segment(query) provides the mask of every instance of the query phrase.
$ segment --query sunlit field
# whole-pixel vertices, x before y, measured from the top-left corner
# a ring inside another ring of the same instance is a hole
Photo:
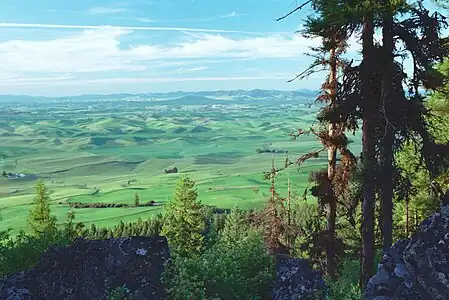
[[[313,123],[318,108],[308,105],[311,99],[279,105],[276,100],[255,102],[244,104],[227,101],[222,105],[153,105],[143,102],[110,101],[101,103],[78,102],[74,103],[46,102],[39,105],[22,104],[10,105],[0,118],[0,172],[26,175],[21,178],[10,178],[0,177],[0,192],[1,226],[11,228],[16,232],[21,229],[26,229],[26,217],[34,196],[34,185],[39,177],[52,189],[53,211],[60,223],[64,222],[69,209],[68,202],[134,203],[134,196],[138,192],[141,204],[153,200],[157,206],[125,208],[91,208],[75,209],[76,220],[107,227],[116,224],[118,220],[129,221],[161,212],[173,193],[179,174],[187,174],[196,181],[200,200],[204,203],[221,208],[231,208],[236,205],[243,208],[259,207],[266,202],[269,184],[263,177],[263,172],[270,170],[273,157],[277,167],[283,167],[287,155],[292,160],[303,154],[320,146],[314,136],[304,136],[292,142],[289,133],[299,128],[308,129]],[[294,191],[300,196],[304,191],[310,170],[322,167],[327,163],[324,154],[321,158],[311,160],[300,168],[293,166],[279,174],[277,182],[281,194],[286,193],[287,179],[292,179]],[[360,137],[356,134],[351,145],[354,150],[360,147]],[[177,168],[180,172],[173,174],[165,174],[164,169]],[[257,149],[274,150],[278,153],[258,153]]]

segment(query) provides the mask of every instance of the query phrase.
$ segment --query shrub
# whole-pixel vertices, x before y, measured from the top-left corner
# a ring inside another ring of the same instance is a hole
[[[26,270],[37,264],[43,253],[45,253],[50,246],[62,245],[66,245],[70,243],[73,237],[68,236],[64,230],[51,231],[45,232],[37,236],[28,234],[22,231],[14,238],[4,234],[3,235],[0,241],[0,276],[7,275]]]
[[[362,297],[362,293],[360,289],[359,282],[360,269],[359,265],[359,261],[355,260],[348,260],[343,262],[341,272],[341,276],[335,281],[326,281],[330,289],[330,293],[327,299],[330,300],[360,300]]]

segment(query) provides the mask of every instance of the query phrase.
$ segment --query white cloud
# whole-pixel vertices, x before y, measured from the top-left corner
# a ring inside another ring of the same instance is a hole
[[[229,80],[233,81],[248,80],[277,79],[284,79],[282,80],[290,79],[290,75],[277,73],[275,74],[265,74],[254,76],[219,76],[197,77],[162,77],[144,78],[138,77],[116,78],[105,78],[88,80],[87,83],[92,84],[120,84],[143,83],[163,83],[193,81],[222,81]]]
[[[151,63],[151,67],[161,68],[165,68],[181,66],[187,66],[203,64],[219,64],[236,62],[241,61],[245,61],[256,60],[252,58],[237,58],[215,59],[190,59],[186,60],[181,59],[179,60],[175,59],[165,60],[156,60],[148,63]]]
[[[233,81],[233,85],[240,81],[274,80],[279,82],[291,79],[294,73],[279,73],[279,68],[265,70],[261,65],[256,68],[240,68],[237,74],[228,68],[227,73],[215,73],[213,69],[207,76],[199,77],[197,72],[206,70],[209,64],[247,60],[272,59],[286,59],[294,61],[300,70],[311,61],[303,55],[310,51],[309,47],[319,45],[320,39],[307,39],[300,35],[284,33],[256,35],[231,35],[226,32],[198,33],[189,32],[177,43],[172,44],[143,42],[131,46],[120,44],[123,39],[133,34],[133,27],[122,27],[76,26],[71,29],[84,29],[80,31],[72,31],[67,36],[43,40],[37,38],[33,40],[11,40],[0,43],[0,85],[4,91],[24,90],[28,85],[35,90],[56,86],[68,90],[72,90],[98,86],[120,88],[128,84],[148,84],[153,83],[158,87],[164,83],[169,87],[171,82],[181,85],[201,85],[201,81],[217,84],[222,81]],[[350,52],[360,49],[352,38]],[[18,27],[35,28],[33,24],[18,24]],[[156,27],[138,27],[150,30],[157,30]],[[0,23],[0,27],[15,27],[6,25]],[[40,24],[45,28],[52,25]],[[164,69],[171,68],[170,72]]]
[[[87,14],[94,15],[114,14],[116,14],[125,12],[128,10],[125,8],[117,8],[99,7],[93,7],[87,10]]]
[[[66,82],[70,80],[74,79],[74,76],[67,74],[68,75],[50,76],[41,76],[39,77],[35,76],[13,75],[8,77],[0,75],[1,85],[40,85],[48,83],[62,82],[64,81]]]
[[[69,78],[57,77],[37,77],[9,82],[5,81],[0,81],[0,87],[3,91],[16,93],[21,90],[27,87],[39,88],[44,91],[49,88],[78,88],[81,94],[85,94],[93,88],[107,88],[109,91],[115,87],[129,87],[130,85],[153,84],[167,84],[176,83],[199,82],[221,82],[232,81],[236,82],[243,81],[278,80],[285,81],[292,78],[290,74],[275,73],[271,74],[262,74],[242,76],[214,76],[192,77],[183,76],[181,77],[126,77],[112,78],[82,79],[77,79],[69,80]],[[60,94],[62,93],[55,93],[53,91],[45,91],[49,94]],[[71,92],[64,91],[62,94],[68,95]]]
[[[202,66],[200,67],[196,67],[190,68],[184,69],[186,68],[180,68],[176,71],[179,73],[181,73],[196,72],[206,70],[208,69],[208,67]]]
[[[259,37],[233,38],[220,35],[206,34],[190,35],[189,40],[170,46],[165,45],[145,44],[137,45],[127,49],[120,48],[120,39],[126,35],[131,34],[131,31],[118,28],[104,28],[93,30],[86,30],[67,37],[45,41],[15,40],[0,43],[0,73],[52,72],[57,73],[87,73],[125,70],[130,71],[142,71],[147,69],[148,62],[199,59],[249,59],[272,58],[299,58],[307,51],[309,46],[316,46],[317,40],[307,39],[297,35],[288,36],[278,35]]]
[[[192,32],[198,32],[221,33],[237,33],[253,35],[262,35],[267,34],[262,32],[252,32],[233,30],[210,29],[198,28],[174,27],[161,27],[139,26],[122,26],[100,25],[76,25],[54,24],[27,23],[0,23],[0,28],[32,28],[37,29],[41,28],[52,29],[76,29],[80,30],[93,29],[102,29],[107,28],[128,30],[139,31],[169,31]]]
[[[247,15],[242,13],[236,13],[235,11],[231,11],[233,12],[220,16],[223,18],[229,18],[242,16]]]
[[[100,30],[92,30],[64,38],[45,41],[11,40],[6,42],[0,43],[0,54],[3,58],[0,62],[0,72],[43,72],[74,73],[97,72],[113,70],[144,70],[143,66],[128,64],[125,59],[120,58],[123,54],[119,47],[119,37],[127,33],[125,30],[117,29],[104,29]]]
[[[153,23],[156,21],[148,18],[140,17],[136,17],[135,19],[140,22],[145,23]]]
[[[318,41],[313,39],[307,39],[297,35],[292,35],[288,36],[282,35],[273,35],[261,37],[248,38],[232,38],[221,35],[203,34],[192,36],[189,41],[180,43],[172,47],[168,47],[149,45],[138,46],[130,49],[127,54],[137,58],[156,58],[160,59],[177,58],[182,58],[186,59],[191,58],[251,58],[255,59],[260,58],[294,58],[303,56],[303,53],[307,51],[309,46],[316,46]]]

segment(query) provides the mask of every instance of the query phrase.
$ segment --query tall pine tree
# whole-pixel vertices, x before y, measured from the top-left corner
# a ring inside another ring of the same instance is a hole
[[[48,188],[43,181],[39,181],[36,185],[36,196],[33,202],[34,207],[31,208],[29,214],[28,219],[28,223],[32,230],[33,234],[39,235],[53,232],[56,228],[56,217],[51,215],[50,202],[51,202],[50,193]]]
[[[327,169],[317,172],[312,172],[311,179],[316,185],[311,189],[312,195],[317,197],[320,205],[325,210],[326,230],[320,234],[326,255],[326,275],[333,276],[337,275],[337,258],[341,243],[336,234],[338,203],[341,203],[349,180],[349,174],[355,165],[355,158],[348,148],[348,140],[345,134],[346,130],[355,130],[356,124],[350,118],[344,119],[337,116],[334,112],[341,104],[339,100],[342,98],[339,94],[341,83],[339,81],[342,69],[346,67],[347,63],[342,57],[347,47],[347,41],[350,35],[350,29],[341,27],[342,23],[337,20],[335,12],[344,9],[341,2],[337,0],[330,1],[316,0],[310,2],[316,13],[307,19],[304,32],[307,37],[321,38],[322,44],[318,47],[314,47],[312,56],[316,58],[310,67],[295,78],[303,79],[312,73],[325,69],[329,70],[328,76],[322,86],[321,92],[316,101],[327,104],[319,113],[320,129],[318,133],[313,128],[310,132],[316,135],[323,145],[323,149],[307,155],[303,158],[308,159],[323,151],[327,151],[328,161]],[[340,157],[341,162],[337,163],[337,153]],[[298,135],[293,135],[296,137],[305,132],[300,130]],[[305,159],[301,158],[297,161],[301,162]]]
[[[182,176],[178,181],[173,199],[165,206],[166,211],[161,234],[166,236],[169,242],[170,248],[173,253],[182,257],[190,257],[200,254],[204,248],[204,238],[203,233],[205,226],[205,220],[203,214],[203,206],[197,199],[197,192],[195,188],[195,182],[188,177]]]

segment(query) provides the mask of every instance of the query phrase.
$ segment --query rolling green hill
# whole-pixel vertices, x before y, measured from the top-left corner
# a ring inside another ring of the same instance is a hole
[[[161,212],[163,204],[171,197],[178,174],[165,174],[164,170],[177,167],[181,174],[189,174],[197,183],[200,198],[204,203],[226,208],[236,205],[244,208],[264,205],[269,185],[263,178],[263,172],[269,170],[273,153],[257,153],[256,149],[265,148],[286,151],[291,159],[318,147],[318,143],[313,136],[305,136],[296,141],[290,141],[289,133],[299,128],[308,128],[313,123],[317,108],[308,105],[313,99],[305,93],[254,90],[250,92],[238,91],[201,92],[196,95],[167,94],[145,100],[142,94],[139,101],[129,101],[132,94],[121,100],[117,96],[105,101],[105,96],[60,100],[50,98],[33,101],[25,99],[18,105],[6,105],[0,123],[0,171],[26,174],[23,178],[9,179],[0,176],[0,207],[2,219],[1,226],[13,228],[14,232],[26,228],[26,216],[34,195],[34,184],[38,178],[43,179],[53,192],[53,210],[61,223],[69,209],[68,202],[133,203],[135,192],[139,193],[142,202],[153,200],[161,206],[132,208],[76,209],[76,219],[89,225],[92,221],[101,226],[112,226],[120,220],[127,221]],[[286,191],[287,176],[292,179],[300,195],[307,185],[308,171],[326,165],[326,157],[321,157],[307,163],[300,169],[293,167],[279,175],[278,185],[282,194]],[[283,165],[286,153],[278,153],[274,155],[277,166]],[[359,152],[360,138],[357,134],[354,138],[353,149]],[[202,99],[200,104],[195,105],[195,99]],[[216,101],[224,104],[217,106]]]

